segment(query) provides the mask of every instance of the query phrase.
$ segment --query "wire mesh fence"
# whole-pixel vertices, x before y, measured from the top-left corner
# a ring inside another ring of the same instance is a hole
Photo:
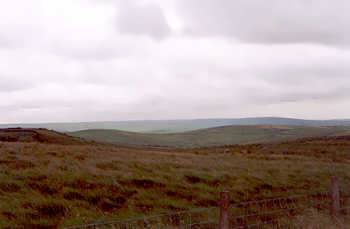
[[[310,210],[315,211],[332,216],[336,224],[337,220],[340,216],[350,215],[350,195],[340,191],[338,182],[336,179],[332,184],[330,191],[324,191],[312,193],[257,200],[252,200],[233,204],[229,197],[228,191],[225,195],[220,195],[220,199],[217,206],[209,208],[196,209],[168,214],[164,214],[147,217],[135,218],[119,221],[107,221],[69,227],[69,229],[92,228],[100,229],[104,228],[121,229],[134,229],[138,228],[143,229],[161,229],[166,228],[173,229],[177,228],[182,229],[212,229],[216,228],[223,229],[254,229],[267,228],[271,229],[298,228],[304,228],[304,222],[299,217],[304,215],[306,211]]]

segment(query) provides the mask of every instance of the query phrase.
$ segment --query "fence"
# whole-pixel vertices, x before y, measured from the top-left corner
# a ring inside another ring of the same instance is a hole
[[[305,210],[311,209],[331,215],[335,225],[339,217],[347,213],[348,208],[350,211],[350,196],[345,194],[340,191],[338,178],[333,177],[331,183],[330,191],[327,191],[282,197],[236,203],[231,203],[229,191],[221,192],[218,206],[209,208],[197,209],[186,211],[140,218],[136,218],[120,221],[101,222],[70,227],[67,228],[72,229],[90,228],[101,229],[105,228],[118,229],[134,229],[138,228],[145,229],[177,228],[182,229],[197,229],[201,228],[206,229],[244,229],[267,228],[303,228],[303,222],[298,222],[298,216],[301,216]]]

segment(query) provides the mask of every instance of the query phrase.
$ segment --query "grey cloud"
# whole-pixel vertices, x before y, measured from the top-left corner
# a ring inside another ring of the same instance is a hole
[[[111,35],[111,36],[102,38],[87,40],[71,39],[73,40],[58,41],[52,42],[48,47],[48,51],[52,52],[59,56],[86,61],[104,61],[108,62],[115,59],[126,59],[132,57],[143,56],[149,52],[149,47],[153,45],[152,39],[147,37],[143,38],[136,38],[133,36],[125,36]]]
[[[134,1],[121,1],[118,12],[117,25],[118,28],[121,33],[131,34],[138,35],[148,35],[155,38],[160,39],[164,38],[170,34],[170,29],[167,23],[166,19],[162,10],[159,6],[153,3],[146,3],[140,4],[140,2]]]
[[[346,65],[339,64],[337,65],[328,63],[326,59],[318,63],[310,64],[305,64],[301,66],[292,66],[276,67],[272,69],[255,69],[250,71],[259,74],[261,79],[267,81],[273,82],[281,87],[293,85],[304,84],[304,83],[313,84],[323,82],[328,83],[330,81],[331,85],[338,84],[350,83],[350,66]],[[350,61],[350,57],[348,60]]]
[[[297,102],[305,100],[309,100],[328,101],[332,101],[342,99],[347,99],[350,97],[349,94],[350,87],[343,86],[339,86],[339,87],[327,90],[319,91],[315,91],[310,88],[310,90],[306,92],[298,92],[300,93],[295,92],[291,92],[279,98],[278,102]]]
[[[251,103],[263,105],[277,104],[290,103],[290,102],[301,103],[305,101],[312,102],[319,102],[330,105],[333,102],[341,100],[346,100],[350,98],[349,92],[350,88],[349,86],[335,85],[331,85],[329,88],[325,87],[314,87],[312,83],[305,81],[303,85],[286,87],[279,89],[275,87],[277,85],[271,85],[267,88],[260,87],[258,91],[256,88],[248,87],[246,88],[249,93],[245,99],[246,103]]]
[[[0,85],[0,93],[4,93],[5,92],[7,93],[25,89],[30,88],[30,85],[21,84],[15,83],[9,82],[11,83],[3,83],[3,81]]]
[[[34,84],[31,82],[27,80],[21,79],[17,77],[9,75],[2,75],[0,70],[0,94],[3,93],[8,93],[23,90],[33,87]]]
[[[288,42],[298,42],[341,43],[340,18],[347,17],[341,8],[336,16],[328,15],[334,19],[327,22],[311,12],[331,12],[337,4],[333,4],[329,9],[317,9],[327,1],[294,1],[282,4],[276,1],[227,1],[189,0],[182,2],[183,10],[165,9],[165,4],[157,6],[157,0],[118,1],[118,12],[114,12],[115,0],[100,0],[81,1],[62,0],[54,3],[67,10],[66,14],[57,13],[57,6],[46,2],[42,23],[27,17],[31,25],[28,30],[16,25],[22,16],[13,11],[7,15],[15,21],[8,20],[7,30],[0,26],[0,34],[7,34],[8,28],[14,32],[4,38],[0,53],[0,109],[2,113],[0,122],[18,122],[67,121],[188,118],[234,117],[268,115],[273,116],[298,114],[304,118],[333,118],[350,116],[350,66],[350,53],[346,47],[320,44],[284,44]],[[166,12],[176,13],[193,33],[205,37],[177,35],[177,30],[172,34],[164,17],[176,24],[176,18]],[[305,9],[295,9],[298,5],[310,10],[310,4],[314,4],[316,8],[310,11],[310,19],[301,13]],[[35,38],[22,45],[22,41],[27,39],[28,31],[35,31]],[[290,7],[290,13],[282,5]],[[235,41],[235,37],[245,41]],[[271,45],[271,41],[281,43]],[[195,9],[198,3],[202,8]],[[263,43],[253,44],[246,41]],[[323,30],[324,34],[316,32]],[[35,1],[28,0],[28,4]]]
[[[116,58],[125,57],[128,52],[124,48],[119,49],[110,44],[106,44],[106,43],[102,41],[98,43],[82,44],[75,44],[75,42],[67,43],[63,44],[59,43],[52,45],[49,49],[58,56],[62,56],[67,58],[87,60],[106,60]]]
[[[5,47],[11,47],[11,42],[8,38],[3,35],[0,35],[0,47],[4,48]]]
[[[248,42],[267,43],[306,43],[304,42],[346,45],[350,44],[350,30],[349,28],[350,14],[346,13],[350,10],[350,2],[345,0],[334,1],[330,0],[296,0],[292,1],[280,0],[263,1],[261,0],[222,0],[218,1],[206,0],[180,0],[178,13],[182,16],[185,29],[187,33],[202,36],[224,36],[236,38],[240,40]]]

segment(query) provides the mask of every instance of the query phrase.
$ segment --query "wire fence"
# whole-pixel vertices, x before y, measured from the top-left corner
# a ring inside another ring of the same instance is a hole
[[[99,222],[88,224],[76,226],[68,227],[69,229],[92,228],[105,229],[103,228],[124,229],[135,229],[137,228],[146,229],[156,228],[154,229],[163,228],[181,228],[185,229],[189,228],[193,229],[200,228],[214,228],[217,223],[217,219],[219,214],[219,207],[213,207],[209,208],[192,209],[187,211],[178,212],[167,214],[163,214],[146,217],[140,217],[122,220]]]
[[[297,216],[302,214],[305,209],[313,208],[320,211],[322,210],[329,209],[330,203],[329,193],[325,192],[321,193],[304,195],[299,195],[254,201],[252,201],[241,203],[231,206],[230,211],[230,220],[229,224],[231,228],[243,229],[248,228],[260,228],[267,225],[274,226],[277,228],[283,228],[287,226],[291,226],[295,224],[296,218]]]
[[[208,208],[196,209],[168,214],[164,214],[147,217],[135,218],[119,221],[108,221],[68,227],[68,229],[94,228],[99,229],[109,228],[116,229],[154,229],[172,228],[187,229],[252,229],[269,228],[273,229],[288,228],[303,228],[304,221],[298,218],[304,215],[307,210],[316,211],[325,214],[331,215],[335,224],[340,217],[350,213],[350,195],[340,192],[338,180],[333,178],[330,191],[326,191],[290,196],[248,201],[233,204],[228,192],[221,192],[218,206]]]

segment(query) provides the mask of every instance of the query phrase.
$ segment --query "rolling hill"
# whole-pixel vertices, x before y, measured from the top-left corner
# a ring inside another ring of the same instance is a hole
[[[217,146],[237,144],[247,144],[256,143],[275,142],[296,139],[306,137],[335,136],[333,135],[346,135],[350,134],[350,127],[319,127],[297,126],[272,126],[268,125],[252,126],[227,126],[204,129],[179,133],[167,133],[163,134],[153,133],[141,133],[112,130],[104,130],[100,129],[79,131],[69,133],[69,135],[99,142],[110,143],[121,145],[134,146],[153,146],[168,147],[185,148],[202,147]]]
[[[350,137],[317,137],[279,143],[228,146],[196,149],[164,149],[124,147],[107,144],[49,144],[53,140],[57,143],[63,138],[69,140],[63,136],[44,130],[43,136],[55,135],[50,141],[40,141],[28,142],[24,139],[14,142],[0,141],[0,168],[1,172],[0,189],[1,196],[0,215],[0,228],[63,228],[76,225],[97,222],[110,221],[175,212],[196,208],[204,208],[217,206],[218,195],[220,191],[227,190],[235,202],[258,200],[275,197],[295,195],[328,190],[331,176],[337,176],[341,183],[341,190],[348,190],[350,178]],[[5,132],[3,136],[13,136],[13,132]],[[318,219],[323,223],[326,215],[321,215]],[[25,129],[15,133],[28,133]],[[309,228],[315,225],[312,221]],[[42,130],[32,130],[38,133]],[[307,220],[311,219],[308,213]],[[74,142],[75,138],[69,138]]]
[[[348,119],[340,120],[342,119],[328,120],[310,120],[286,118],[274,117],[259,117],[257,118],[222,119],[199,119],[177,120],[150,120],[128,121],[89,122],[54,123],[44,123],[22,124],[0,124],[0,128],[12,128],[16,127],[29,128],[44,128],[64,132],[71,132],[92,129],[110,129],[135,132],[154,133],[172,133],[196,130],[199,129],[235,125],[277,125],[300,126],[350,126],[350,120]]]

